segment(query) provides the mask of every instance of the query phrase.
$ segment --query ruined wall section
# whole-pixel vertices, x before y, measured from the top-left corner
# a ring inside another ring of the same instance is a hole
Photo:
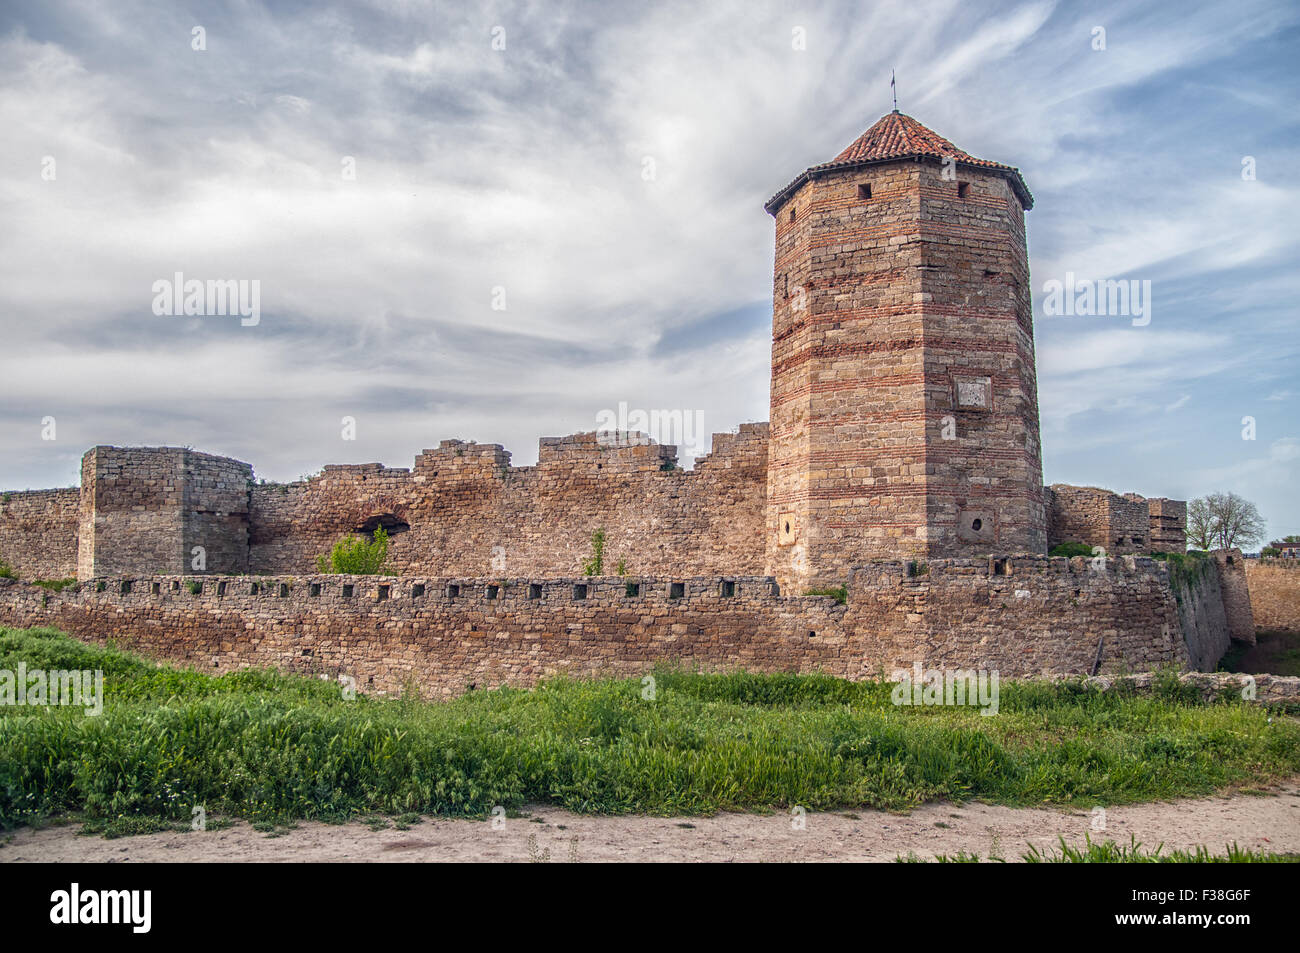
[[[1232,640],[1251,645],[1256,643],[1254,619],[1246,573],[1246,561],[1240,549],[1216,550],[1211,554],[1216,568],[1221,593],[1220,597],[1226,619],[1229,635]]]
[[[878,563],[853,572],[845,605],[827,597],[781,595],[772,576],[641,576],[628,578],[254,576],[106,578],[59,593],[0,579],[0,625],[54,625],[92,643],[106,641],[215,673],[255,666],[355,677],[362,690],[397,691],[413,676],[429,695],[447,696],[503,684],[526,686],[549,674],[580,676],[644,674],[661,662],[710,671],[821,672],[859,680],[913,667],[997,670],[1003,678],[1052,673],[1119,673],[1188,665],[1189,653],[1166,567],[1145,558],[1110,559],[1099,572],[1088,559],[1013,558]]]
[[[1187,502],[1163,498],[1151,498],[1147,500],[1149,517],[1149,543],[1151,552],[1182,553],[1186,551],[1186,524]]]
[[[203,572],[247,572],[247,536],[248,488],[253,477],[250,465],[228,458],[175,447],[98,447],[92,448],[83,457],[79,515],[77,577],[84,578],[150,569],[160,572],[196,572],[194,547],[202,547]]]
[[[76,574],[80,499],[80,489],[73,487],[60,489],[4,492],[0,497],[0,559],[9,565],[21,579],[64,579]]]
[[[1103,548],[1108,555],[1125,555],[1151,552],[1149,544],[1150,518],[1146,502],[1142,497],[1121,496],[1103,488],[1053,484],[1048,492],[1049,510],[1048,542],[1050,547],[1066,542],[1077,542],[1090,546]]]
[[[382,468],[378,464],[327,467],[320,476],[294,484],[254,486],[251,497],[250,567],[253,572],[308,572],[341,536],[383,524],[390,534],[389,569],[398,573],[565,576],[575,574],[590,553],[592,532],[606,530],[605,571],[615,572],[621,560],[629,573],[759,573],[763,563],[762,525],[766,486],[767,424],[745,424],[734,434],[714,434],[713,452],[698,459],[690,472],[676,467],[676,448],[625,435],[589,433],[541,440],[538,463],[530,467],[510,467],[510,455],[499,446],[449,440],[419,455],[412,470]]]

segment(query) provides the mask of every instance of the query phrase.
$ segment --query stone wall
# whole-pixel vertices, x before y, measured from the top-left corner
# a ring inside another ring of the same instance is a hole
[[[174,447],[120,447],[98,446],[83,456],[78,539],[77,577],[84,579],[121,572],[184,572],[195,568],[195,547],[202,547],[203,572],[247,572],[248,489],[253,477],[250,465],[227,458]]]
[[[562,576],[577,573],[591,550],[591,534],[600,527],[606,531],[605,567],[614,572],[622,561],[628,573],[755,574],[763,571],[762,525],[766,483],[767,425],[745,424],[734,434],[714,434],[712,453],[698,459],[692,471],[677,468],[675,448],[624,435],[590,433],[542,440],[536,466],[510,467],[510,454],[498,446],[450,440],[417,456],[413,470],[385,468],[377,464],[326,467],[321,475],[300,483],[255,486],[250,497],[250,568],[255,572],[310,572],[317,558],[343,535],[384,525],[390,536],[389,568],[397,573]]]
[[[9,564],[21,579],[63,579],[76,575],[80,490],[74,487],[62,489],[5,492],[0,497],[0,559]]]
[[[1117,494],[1104,488],[1054,484],[1046,490],[1048,513],[1048,548],[1067,542],[1075,542],[1104,549],[1107,554],[1117,555],[1141,553],[1185,552],[1186,502],[1162,498],[1147,499],[1135,493]]]
[[[1259,631],[1300,633],[1300,560],[1290,559],[1244,559],[1245,572],[1255,628]]]
[[[1232,640],[1252,645],[1256,643],[1254,618],[1246,573],[1247,561],[1239,549],[1215,550],[1212,554],[1215,561],[1221,592],[1221,599],[1224,609],[1229,634]]]
[[[1100,572],[1086,559],[1015,558],[876,563],[856,569],[848,581],[845,605],[829,597],[780,595],[772,577],[501,578],[286,576],[104,578],[58,594],[13,581],[0,581],[0,625],[55,625],[93,643],[106,641],[216,673],[254,665],[355,677],[363,689],[396,691],[412,677],[430,695],[455,695],[471,686],[530,685],[545,674],[624,675],[643,673],[662,661],[708,670],[817,671],[858,679],[912,667],[997,669],[1003,678],[1038,674],[1142,671],[1165,665],[1188,666],[1188,649],[1165,566],[1144,558],[1108,560]]]

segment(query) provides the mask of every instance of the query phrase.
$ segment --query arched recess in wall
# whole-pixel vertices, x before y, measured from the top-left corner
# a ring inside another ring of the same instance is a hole
[[[387,513],[372,516],[354,530],[357,533],[373,539],[375,531],[382,526],[389,537],[408,531],[410,527],[409,523],[391,513]]]

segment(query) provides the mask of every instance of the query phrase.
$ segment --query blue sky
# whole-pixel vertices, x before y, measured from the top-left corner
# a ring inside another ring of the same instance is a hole
[[[1045,479],[1181,498],[1230,489],[1257,503],[1273,536],[1300,531],[1294,472],[1299,467],[1300,187],[1292,171],[1300,143],[1300,9],[1291,3],[930,3],[434,4],[149,4],[9,3],[0,8],[0,394],[0,487],[74,485],[81,453],[95,443],[188,445],[249,460],[266,479],[292,479],[338,461],[410,466],[416,452],[450,436],[504,444],[519,465],[535,461],[538,437],[594,429],[599,412],[619,406],[700,412],[710,433],[768,417],[772,224],[761,204],[806,166],[828,160],[889,109],[889,73],[897,70],[900,108],[972,154],[1019,166],[1037,201],[1027,221],[1035,300]],[[260,281],[262,321],[154,315],[152,282],[175,274]],[[1153,318],[1044,316],[1043,283],[1065,277],[1151,281]],[[342,417],[356,419],[356,440],[342,440]],[[56,440],[42,440],[44,417],[54,417]],[[206,50],[192,49],[194,27],[203,27]]]

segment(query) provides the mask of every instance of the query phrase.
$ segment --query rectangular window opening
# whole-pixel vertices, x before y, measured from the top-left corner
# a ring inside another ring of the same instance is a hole
[[[574,584],[573,589],[573,598],[576,600],[586,599],[588,594],[588,586],[585,584]]]
[[[487,588],[487,599],[492,600],[498,599],[500,594],[500,587],[497,585],[489,585]]]
[[[965,182],[958,182],[958,198],[967,198],[969,187],[969,183]]]
[[[309,597],[319,597],[321,594],[321,583],[309,583]]]
[[[669,592],[668,594],[670,599],[679,599],[684,597],[685,591],[683,582],[672,582],[669,586]]]
[[[640,596],[640,583],[625,583],[625,598],[635,598]]]
[[[387,601],[390,597],[390,591],[391,587],[388,585],[379,585],[377,593],[377,601]]]
[[[528,595],[529,599],[542,599],[542,586],[539,584],[529,584],[529,593]]]
[[[857,188],[857,194],[859,199],[870,199],[872,196],[871,188],[870,184],[863,183],[865,184],[859,184]]]
[[[460,595],[460,586],[457,584],[448,584],[446,591],[446,595],[448,599],[457,599]]]
[[[425,593],[426,588],[424,584],[413,584],[411,592],[411,597],[414,599],[423,597]]]
[[[342,587],[342,598],[352,598],[354,594],[354,584],[344,584]]]
[[[723,580],[721,583],[720,593],[721,597],[730,598],[735,596],[735,582],[731,580]]]

